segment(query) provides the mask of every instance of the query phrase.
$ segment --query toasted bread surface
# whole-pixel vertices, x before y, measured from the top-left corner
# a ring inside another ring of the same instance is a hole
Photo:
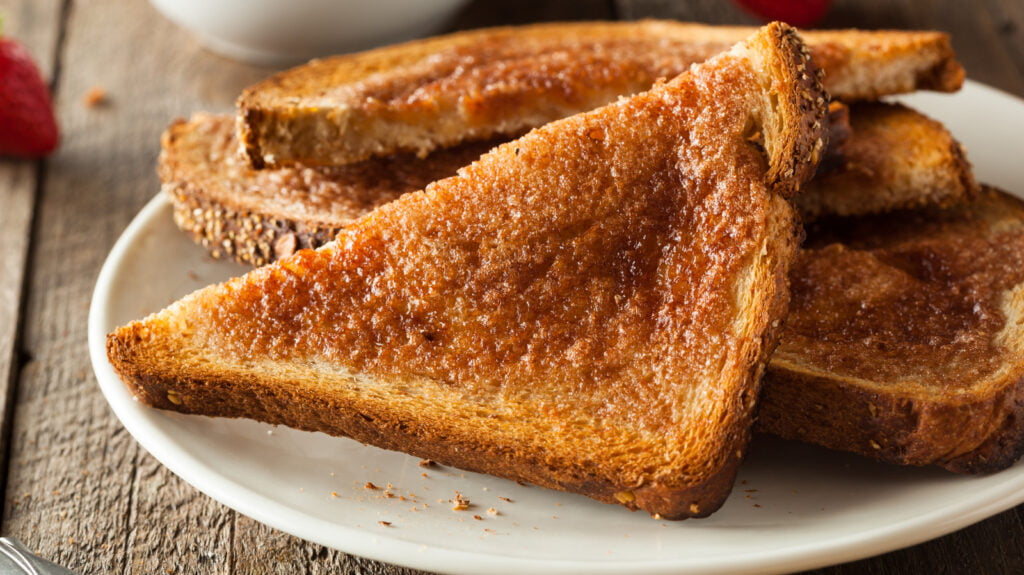
[[[869,217],[821,221],[809,230],[808,247],[802,251],[792,272],[792,303],[783,336],[766,375],[759,422],[761,430],[901,464],[938,465],[960,472],[998,471],[1016,461],[1024,448],[1024,275],[1024,202],[989,188],[971,202],[946,209],[936,207]]]
[[[137,397],[149,405],[190,413],[251,418],[340,435],[470,469],[580,493],[673,519],[709,515],[725,501],[749,438],[759,381],[787,306],[786,273],[797,248],[798,225],[786,197],[812,172],[823,147],[825,103],[796,32],[774,23],[726,54],[644,94],[540,128],[485,155],[453,177],[401,197],[345,227],[335,241],[315,251],[305,250],[236,279],[195,292],[161,312],[118,329],[108,337],[108,357]],[[752,129],[764,133],[769,157],[749,139]]]
[[[242,263],[262,265],[301,249],[318,247],[333,239],[342,226],[405,193],[421,189],[431,182],[454,175],[457,170],[475,160],[497,142],[473,142],[447,150],[439,150],[426,161],[407,154],[337,167],[310,168],[301,166],[272,170],[255,170],[239,155],[233,120],[230,116],[198,114],[188,121],[176,120],[163,134],[159,169],[163,192],[173,200],[175,223],[217,257],[230,257]]]
[[[825,215],[860,215],[928,205],[948,206],[968,199],[977,193],[979,188],[963,148],[941,124],[903,105],[887,103],[858,103],[850,106],[849,119],[851,132],[830,160],[831,168],[822,169],[795,200],[805,220]]]
[[[496,143],[467,143],[420,158],[410,155],[374,159],[344,167],[253,170],[232,154],[236,143],[229,117],[198,115],[187,122],[174,122],[165,134],[160,171],[164,190],[173,198],[177,224],[218,257],[229,256],[243,263],[262,265],[301,248],[317,248],[333,238],[345,224],[402,194],[453,174]],[[817,174],[794,199],[805,221],[828,214],[854,215],[928,204],[944,205],[962,201],[976,193],[977,185],[960,146],[940,124],[906,107],[893,104],[859,104],[852,107],[852,120],[845,113],[845,107],[834,107],[829,124],[830,149]]]
[[[672,78],[750,35],[753,28],[708,26],[667,21],[544,24],[463,32],[314,62],[276,75],[246,90],[238,100],[239,130],[251,161],[255,167],[298,164],[338,165],[403,150],[422,154],[470,140],[517,134],[550,121],[605,104],[620,96],[648,89],[658,78]],[[945,33],[846,30],[805,33],[818,65],[826,70],[826,87],[836,99],[857,100],[922,89],[953,91],[960,87],[964,76]]]

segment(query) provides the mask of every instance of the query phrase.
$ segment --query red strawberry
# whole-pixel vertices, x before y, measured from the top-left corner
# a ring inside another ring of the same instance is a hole
[[[749,12],[768,21],[779,20],[800,27],[809,27],[820,21],[827,12],[829,5],[829,0],[737,0],[735,1]]]
[[[59,140],[58,128],[53,113],[50,95],[39,71],[27,50],[15,41],[0,37],[0,155],[9,155],[25,157],[39,157],[47,155],[57,147]]]

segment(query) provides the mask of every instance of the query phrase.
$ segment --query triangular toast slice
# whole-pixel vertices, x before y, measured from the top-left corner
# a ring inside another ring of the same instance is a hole
[[[277,74],[245,91],[238,100],[239,131],[253,166],[338,165],[405,150],[421,154],[465,141],[518,135],[533,127],[614,101],[617,97],[646,90],[659,78],[672,78],[752,34],[753,28],[711,26],[665,21],[544,24],[463,32],[359,53],[320,60]],[[826,70],[826,87],[834,98],[853,101],[922,89],[958,90],[965,76],[944,33],[928,32],[843,30],[806,32],[804,36],[818,66]]]
[[[573,492],[673,519],[709,515],[724,502],[747,446],[763,370],[787,306],[786,274],[801,232],[787,199],[813,173],[824,146],[827,99],[796,31],[776,22],[734,49],[644,94],[542,127],[483,156],[457,175],[385,205],[343,229],[337,240],[192,294],[160,312],[118,329],[108,337],[108,357],[135,395],[148,405],[190,413],[250,418],[333,434],[466,468]]]
[[[760,430],[896,463],[915,465],[938,465],[957,472],[990,472],[1010,466],[1024,451],[1024,201],[987,188],[973,201],[950,209],[932,208],[868,217],[821,221],[809,230],[808,245],[801,253],[792,273],[792,302],[783,337],[766,374],[758,425]]]
[[[487,151],[493,143],[468,143],[435,152],[423,159],[407,154],[372,159],[342,167],[310,168],[304,167],[255,170],[233,153],[237,144],[231,117],[200,114],[187,121],[176,121],[165,131],[159,169],[164,191],[172,198],[176,224],[218,257],[230,257],[242,263],[260,266],[301,248],[318,247],[333,238],[341,228],[367,212],[407,192],[422,189],[426,184],[452,175]],[[911,109],[897,104],[868,103],[853,105],[849,124],[830,122],[830,148],[818,173],[794,199],[805,220],[831,213],[851,214],[879,212],[915,205],[956,203],[974,195],[977,187],[961,147],[940,124]],[[853,125],[836,151],[838,130]]]

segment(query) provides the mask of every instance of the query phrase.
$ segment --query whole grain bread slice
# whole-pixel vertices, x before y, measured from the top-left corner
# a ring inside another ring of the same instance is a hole
[[[175,223],[216,258],[229,257],[239,262],[258,266],[291,254],[300,249],[316,248],[333,239],[342,226],[406,193],[423,189],[427,184],[454,175],[458,169],[471,163],[498,142],[475,142],[436,152],[426,159],[407,154],[375,159],[345,166],[312,168],[299,166],[292,168],[255,170],[238,154],[233,117],[197,113],[188,121],[176,120],[164,131],[158,168],[163,190],[172,200]]]
[[[809,229],[808,242],[792,271],[792,302],[781,340],[765,378],[758,430],[900,464],[941,466],[956,472],[992,472],[1013,464],[1024,450],[1024,201],[988,188],[973,201],[950,208],[932,207],[877,216],[820,221]]]
[[[236,279],[195,292],[160,312],[120,328],[108,336],[108,359],[141,402],[161,408],[206,415],[244,417],[339,435],[469,469],[574,492],[672,519],[707,516],[725,501],[747,446],[763,370],[787,306],[786,276],[800,230],[788,197],[813,173],[824,146],[825,98],[798,34],[790,27],[773,23],[719,57],[641,95],[542,127],[485,155],[453,177],[401,197],[345,227],[335,241],[315,251],[307,249]],[[753,133],[763,134],[763,146],[750,141]]]
[[[319,247],[334,237],[344,225],[407,192],[452,175],[498,142],[470,143],[435,152],[423,159],[408,155],[372,159],[342,167],[320,168],[287,168],[254,170],[232,152],[237,144],[230,117],[200,114],[187,121],[176,121],[165,131],[159,170],[165,192],[172,198],[176,224],[218,257],[228,256],[242,263],[260,266],[299,249]],[[828,214],[863,214],[931,203],[951,204],[975,194],[977,187],[961,147],[940,124],[909,108],[894,104],[860,104],[853,106],[849,123],[841,114],[830,122],[829,168],[822,168],[794,199],[805,220]],[[852,126],[842,138],[837,138],[839,128]]]
[[[672,78],[750,35],[753,28],[711,26],[665,21],[542,24],[464,32],[316,61],[275,75],[245,90],[238,100],[238,127],[246,152],[254,166],[337,165],[402,151],[424,153],[466,141],[516,135],[530,128],[614,101],[617,97],[646,90],[659,78]],[[960,88],[964,75],[945,33],[929,32],[843,30],[806,32],[804,36],[818,65],[826,71],[826,87],[834,98],[851,101],[923,89],[953,91]]]

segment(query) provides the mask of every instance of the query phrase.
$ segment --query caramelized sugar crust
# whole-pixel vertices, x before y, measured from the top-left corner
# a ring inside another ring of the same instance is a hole
[[[256,167],[285,165],[305,161],[323,165],[342,164],[401,149],[421,153],[475,139],[515,133],[614,101],[618,97],[649,89],[657,80],[671,78],[720,53],[755,32],[753,28],[706,26],[666,21],[620,23],[597,22],[552,24],[470,31],[357,54],[324,59],[278,74],[246,90],[238,101],[240,126],[250,159]],[[836,97],[853,101],[920,89],[957,90],[964,78],[945,34],[930,32],[870,31],[806,32],[805,36],[817,65],[826,71],[825,86]]]
[[[900,212],[883,216],[821,221],[809,231],[808,248],[799,255],[791,275],[792,295],[790,313],[776,357],[841,377],[862,379],[881,389],[888,387],[904,392],[944,390],[953,396],[991,378],[1012,353],[998,335],[1006,325],[1009,292],[1024,282],[1024,209],[1018,200],[989,192],[971,207]]]
[[[752,32],[751,28],[733,27],[712,28],[668,22],[645,22],[628,26],[591,24],[591,29],[570,30],[565,34],[551,35],[513,30],[475,37],[472,42],[453,44],[409,66],[393,70],[381,69],[360,82],[322,89],[314,95],[328,101],[363,102],[369,112],[404,110],[413,116],[436,107],[438,102],[458,94],[461,113],[473,123],[490,126],[499,123],[503,112],[536,102],[541,95],[554,105],[582,111],[620,96],[648,89],[656,80],[674,77],[726,50]],[[955,91],[963,82],[963,71],[956,65],[944,34],[932,32],[838,31],[803,33],[816,65],[828,72],[824,79],[826,90],[838,90],[845,99],[854,100],[877,97],[876,93],[859,93],[847,70],[856,54],[874,54],[882,60],[913,52],[948,52],[939,60],[948,65],[919,78],[912,84],[889,88],[896,92],[911,91],[916,88]],[[699,29],[701,40],[692,36]]]
[[[776,22],[722,56],[642,95],[541,128],[488,154],[456,175],[383,206],[343,229],[336,241],[316,251],[303,251],[229,282],[201,290],[144,320],[120,328],[108,337],[108,357],[142,402],[190,413],[247,417],[342,435],[477,470],[580,493],[674,519],[707,515],[723,504],[746,448],[761,375],[787,304],[786,271],[797,249],[795,216],[785,198],[807,180],[824,150],[826,99],[796,31]]]
[[[764,189],[764,159],[742,137],[752,103],[738,94],[757,94],[761,90],[748,67],[724,63],[641,97],[534,132],[421,193],[408,195],[346,228],[325,253],[303,252],[267,273],[261,282],[234,282],[232,299],[210,309],[204,330],[215,347],[241,356],[310,357],[342,362],[359,371],[381,376],[417,373],[476,401],[540,401],[539,409],[554,416],[573,411],[654,431],[677,433],[679,399],[696,383],[712,379],[741,360],[732,321],[738,314],[738,281],[764,234],[770,197]],[[607,166],[630,166],[625,173]]]
[[[275,92],[307,96],[311,102],[342,102],[391,115],[405,108],[410,115],[435,109],[441,99],[458,96],[466,116],[489,124],[510,104],[534,102],[539,94],[561,104],[578,104],[592,100],[591,91],[601,89],[615,96],[648,89],[658,78],[671,78],[724,51],[756,30],[745,27],[714,27],[673,22],[645,21],[630,23],[594,22],[491,29],[453,35],[363,54],[321,60],[267,80],[265,90],[248,89],[245,100],[254,104],[276,97]],[[857,93],[856,78],[847,78],[849,62],[870,53],[882,61],[909,53],[934,53],[938,69],[924,70],[912,85],[889,87],[896,92],[927,88],[954,92],[963,82],[963,71],[955,61],[946,35],[935,32],[836,30],[803,33],[817,65],[827,71],[824,87],[846,99],[876,98],[878,93]],[[333,82],[312,84],[309,78],[328,75]],[[348,61],[348,67],[338,67],[339,61]]]

